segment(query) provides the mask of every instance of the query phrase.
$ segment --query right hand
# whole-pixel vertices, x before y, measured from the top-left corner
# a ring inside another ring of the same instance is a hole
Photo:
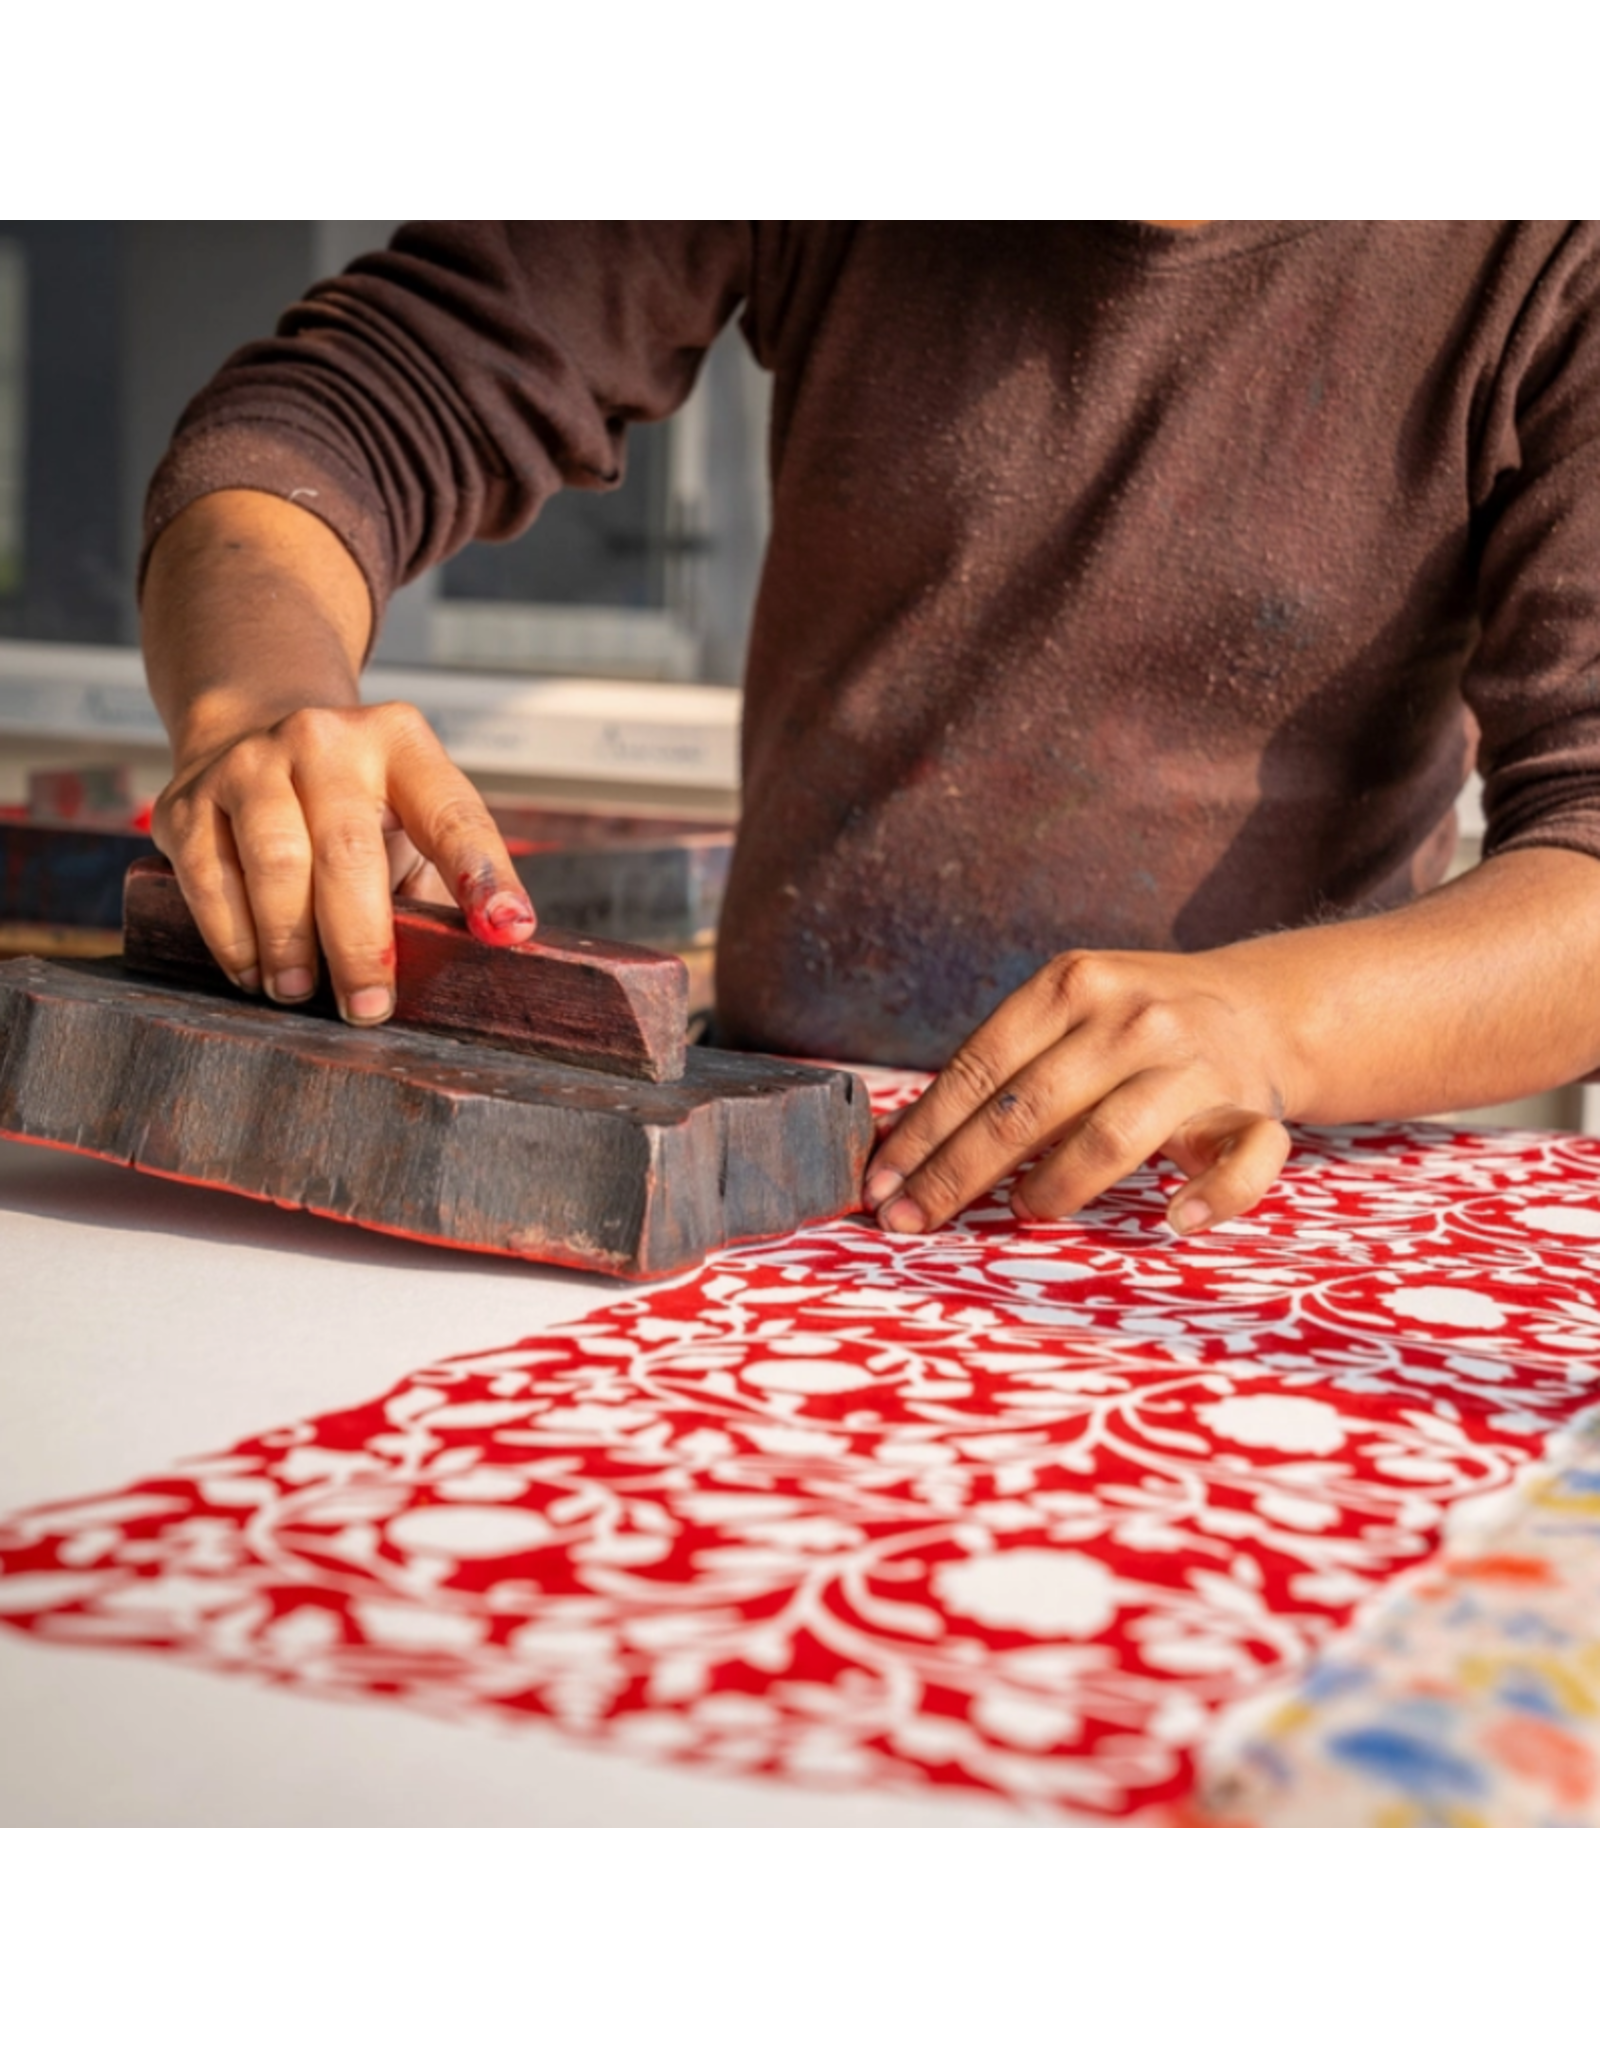
[[[536,917],[498,830],[476,789],[450,761],[419,712],[402,702],[364,707],[303,706],[181,765],[153,808],[152,837],[172,863],[196,923],[215,958],[239,987],[285,1004],[305,1001],[316,985],[319,940],[341,1014],[353,1025],[381,1024],[393,1011],[395,970],[391,902],[396,893],[461,906],[476,937],[492,944],[520,943],[533,935]]]

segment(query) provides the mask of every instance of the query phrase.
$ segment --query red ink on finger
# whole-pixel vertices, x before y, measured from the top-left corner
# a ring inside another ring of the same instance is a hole
[[[387,975],[392,976],[396,967],[397,955],[395,945],[392,941],[384,948],[380,956],[380,964]]]
[[[496,888],[492,877],[474,882],[472,877],[463,875],[461,900],[470,932],[483,943],[502,946],[522,943],[532,936],[537,922],[531,902],[521,891]]]

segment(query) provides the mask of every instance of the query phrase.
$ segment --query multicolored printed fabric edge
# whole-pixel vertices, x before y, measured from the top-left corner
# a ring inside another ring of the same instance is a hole
[[[1600,1822],[1600,1409],[1593,1409],[1549,1446],[1549,1454],[1503,1493],[1452,1514],[1439,1555],[1377,1596],[1298,1678],[1225,1716],[1202,1748],[1196,1811],[1217,1822],[1285,1826],[1593,1826]]]

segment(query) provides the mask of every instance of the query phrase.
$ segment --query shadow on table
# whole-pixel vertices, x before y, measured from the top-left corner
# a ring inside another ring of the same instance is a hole
[[[510,1274],[522,1267],[544,1279],[625,1292],[631,1283],[498,1256],[423,1243],[340,1222],[244,1196],[186,1184],[45,1146],[0,1141],[0,1215],[11,1213],[108,1229],[176,1236],[228,1246],[288,1253],[398,1271],[475,1274],[498,1268]]]

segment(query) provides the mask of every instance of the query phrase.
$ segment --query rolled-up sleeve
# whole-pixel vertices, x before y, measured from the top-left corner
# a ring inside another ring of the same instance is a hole
[[[1587,223],[1564,236],[1525,302],[1489,400],[1478,444],[1484,491],[1476,515],[1480,636],[1463,688],[1482,729],[1479,758],[1485,780],[1486,854],[1530,847],[1567,848],[1600,857],[1600,235]]]
[[[314,289],[286,312],[274,337],[238,350],[186,410],[148,492],[141,569],[162,530],[199,496],[234,487],[264,491],[295,501],[322,518],[348,546],[372,592],[376,620],[394,589],[475,539],[508,539],[525,529],[559,487],[610,488],[622,480],[627,425],[666,417],[689,396],[703,355],[748,291],[752,232],[740,223],[500,223],[409,223],[388,246]]]

